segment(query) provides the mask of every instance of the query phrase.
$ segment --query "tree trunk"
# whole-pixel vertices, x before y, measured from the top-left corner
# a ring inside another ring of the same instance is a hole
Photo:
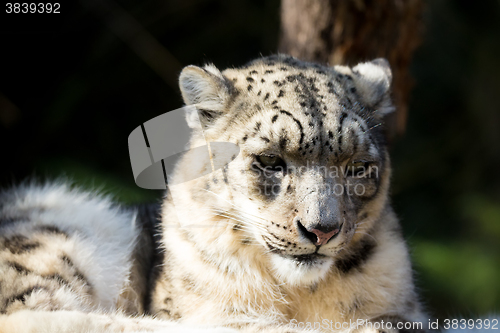
[[[326,63],[331,65],[340,64],[352,65],[379,57],[384,57],[390,62],[393,73],[393,98],[397,111],[385,120],[389,138],[403,134],[407,117],[409,94],[413,84],[409,71],[412,54],[420,42],[422,27],[421,15],[423,7],[423,0],[282,0],[281,13],[281,26],[280,51],[304,60]]]

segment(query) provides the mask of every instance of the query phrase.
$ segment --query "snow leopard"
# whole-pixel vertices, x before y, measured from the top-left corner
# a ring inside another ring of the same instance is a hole
[[[287,55],[279,54],[256,59],[241,67],[221,71],[213,65],[184,67],[178,79],[184,103],[195,107],[203,132],[192,135],[189,145],[195,147],[212,142],[231,142],[241,149],[222,168],[214,168],[213,163],[228,151],[212,149],[210,159],[201,165],[192,149],[186,151],[177,164],[161,205],[146,207],[121,207],[105,197],[80,191],[65,184],[28,184],[3,191],[0,197],[0,332],[198,332],[297,332],[310,331],[367,332],[425,332],[426,317],[416,291],[408,249],[389,198],[391,167],[384,135],[384,117],[394,110],[391,100],[391,69],[386,59],[377,59],[352,66],[330,66],[302,61]],[[194,171],[204,175],[194,179],[185,176]],[[194,126],[192,114],[186,121]]]

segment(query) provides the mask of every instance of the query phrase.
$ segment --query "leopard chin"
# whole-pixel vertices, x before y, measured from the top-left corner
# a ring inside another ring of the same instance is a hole
[[[276,278],[280,280],[281,282],[295,286],[311,286],[324,279],[332,267],[334,262],[333,258],[318,254],[313,253],[304,255],[299,255],[295,256],[291,255],[286,255],[271,253],[271,263],[273,267],[273,272]]]

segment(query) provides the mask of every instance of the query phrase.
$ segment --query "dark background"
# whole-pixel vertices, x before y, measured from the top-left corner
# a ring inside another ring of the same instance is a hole
[[[65,176],[84,188],[99,189],[124,203],[150,201],[161,196],[161,192],[140,189],[134,185],[128,154],[127,137],[131,131],[145,121],[183,105],[175,80],[182,66],[210,62],[221,68],[241,65],[257,56],[276,53],[279,34],[279,1],[221,0],[216,1],[198,0],[168,1],[148,0],[89,1],[61,7],[61,16],[1,16],[0,45],[0,187],[4,188],[33,177],[42,180]],[[415,79],[406,134],[395,141],[391,149],[394,169],[392,196],[411,248],[418,286],[430,312],[441,318],[468,317],[500,311],[500,106],[500,2],[492,0],[474,1],[428,1],[424,15],[425,33],[422,46],[416,51],[411,71]]]

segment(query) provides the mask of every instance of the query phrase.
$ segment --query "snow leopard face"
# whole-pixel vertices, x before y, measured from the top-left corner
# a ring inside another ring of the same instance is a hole
[[[375,222],[386,204],[390,167],[381,129],[382,117],[392,110],[389,95],[391,73],[386,61],[382,59],[360,64],[352,68],[340,66],[329,67],[303,62],[289,56],[277,55],[256,60],[241,68],[220,71],[211,65],[203,68],[191,66],[185,68],[180,77],[180,87],[186,104],[197,106],[207,142],[232,142],[240,147],[240,154],[225,167],[198,181],[188,196],[191,211],[201,207],[205,215],[210,210],[213,223],[225,225],[224,237],[240,248],[248,247],[253,255],[262,257],[277,278],[294,284],[315,283],[331,269],[343,271],[356,267],[369,253],[374,245],[365,233],[376,226]],[[222,236],[211,237],[197,231],[189,231],[196,242],[214,242]],[[180,164],[177,172],[190,163],[188,154]],[[194,137],[191,144],[196,145],[203,139]],[[224,152],[212,151],[213,158]]]

